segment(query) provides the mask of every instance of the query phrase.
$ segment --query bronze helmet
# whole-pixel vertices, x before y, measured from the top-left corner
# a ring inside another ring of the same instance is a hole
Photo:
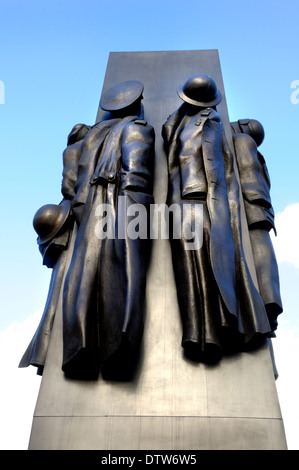
[[[264,139],[265,135],[264,129],[262,125],[259,121],[252,119],[241,119],[236,122],[232,122],[231,125],[234,132],[239,133],[244,133],[250,135],[255,141],[258,147],[261,145]]]
[[[220,92],[217,87],[216,83],[213,78],[208,75],[204,74],[197,74],[188,78],[184,84],[180,85],[177,91],[180,98],[184,101],[190,104],[201,107],[208,107],[215,106],[221,102],[222,96]]]
[[[128,81],[122,82],[115,86],[107,90],[102,96],[100,102],[100,106],[102,110],[109,111],[116,111],[127,107],[131,105],[135,102],[142,97],[144,86],[141,82],[134,80],[130,80]]]
[[[53,204],[47,204],[41,207],[35,214],[33,220],[33,226],[35,230],[38,235],[38,244],[41,245],[46,243],[50,241],[59,231],[63,226],[67,219],[70,212],[70,202],[66,200],[59,205]]]

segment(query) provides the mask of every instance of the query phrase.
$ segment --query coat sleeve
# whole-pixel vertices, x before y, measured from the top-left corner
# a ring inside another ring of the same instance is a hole
[[[235,134],[233,137],[236,156],[239,173],[242,192],[244,199],[245,208],[249,229],[258,228],[264,228],[268,230],[275,229],[274,220],[274,212],[271,201],[270,194],[270,181],[264,159],[258,151],[256,143],[249,135],[243,134]]]
[[[271,201],[269,191],[269,183],[265,177],[263,167],[258,156],[257,146],[254,140],[249,136],[245,134],[238,134],[234,136],[234,143],[239,171],[243,195],[246,200],[250,203],[260,205],[269,209],[271,206]]]
[[[77,179],[78,171],[78,164],[81,154],[81,146],[84,138],[91,127],[84,124],[76,124],[73,128],[68,137],[67,146],[63,153],[63,163],[62,182],[61,191],[64,197],[69,200],[73,199],[75,195],[74,187]]]
[[[138,120],[128,124],[124,130],[122,146],[122,165],[120,177],[120,189],[125,190],[141,192],[148,194],[152,194],[153,188],[153,176],[154,154],[154,131],[152,127],[148,125],[145,121]]]

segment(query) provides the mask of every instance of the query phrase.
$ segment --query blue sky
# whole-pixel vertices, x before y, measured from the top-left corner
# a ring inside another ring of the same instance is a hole
[[[277,384],[290,448],[299,449],[299,439],[293,427],[299,417],[297,398],[299,390],[296,357],[299,351],[299,323],[296,293],[299,285],[299,255],[297,245],[299,210],[298,176],[299,164],[299,104],[292,103],[292,82],[299,79],[298,1],[258,0],[243,2],[232,0],[207,2],[198,0],[185,2],[175,0],[143,2],[132,0],[123,1],[65,0],[47,2],[31,0],[0,0],[0,79],[4,93],[4,102],[0,104],[0,136],[2,223],[1,227],[0,312],[1,366],[7,375],[13,374],[10,382],[23,390],[22,397],[6,391],[2,402],[7,410],[11,405],[11,399],[19,401],[18,433],[14,427],[1,438],[3,448],[27,448],[34,405],[39,382],[34,370],[14,370],[35,329],[47,295],[50,271],[42,265],[32,224],[33,215],[40,206],[49,202],[58,203],[61,198],[60,192],[63,151],[69,131],[78,122],[94,124],[109,53],[116,51],[140,51],[218,49],[221,63],[230,120],[248,117],[258,119],[263,123],[266,135],[261,151],[266,159],[272,182],[271,197],[277,215],[278,237],[274,240],[279,263],[284,310],[274,344],[280,375]]]

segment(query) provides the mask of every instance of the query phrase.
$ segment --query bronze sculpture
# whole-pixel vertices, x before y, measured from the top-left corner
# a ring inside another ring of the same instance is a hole
[[[42,375],[47,355],[49,343],[56,311],[65,268],[67,259],[67,251],[72,231],[73,223],[73,218],[71,212],[70,203],[67,199],[63,199],[59,205],[49,204],[41,207],[36,213],[33,220],[33,225],[38,235],[37,241],[40,252],[43,258],[43,264],[52,269],[52,271],[46,304],[38,327],[20,362],[19,367],[26,367],[30,365],[37,367],[37,374]]]
[[[68,377],[95,378],[101,369],[104,378],[129,379],[134,370],[143,333],[143,307],[150,248],[149,236],[133,237],[128,235],[129,214],[132,207],[143,207],[148,218],[153,198],[154,130],[144,119],[142,102],[143,84],[132,80],[113,86],[101,97],[100,106],[107,113],[104,119],[92,126],[77,124],[69,134],[63,157],[62,202],[58,205],[47,205],[36,212],[34,223],[44,264],[53,269],[47,302],[40,324],[19,366],[36,365],[40,374],[43,370],[60,290],[63,294],[63,358],[62,369]],[[172,258],[183,329],[182,346],[189,357],[208,362],[218,361],[224,354],[242,351],[259,345],[277,329],[277,317],[282,311],[277,264],[268,231],[274,227],[274,214],[269,193],[270,183],[264,159],[257,149],[264,137],[261,124],[253,120],[242,120],[231,124],[240,183],[235,170],[234,157],[228,143],[217,107],[222,97],[213,78],[203,73],[189,77],[176,91],[184,103],[167,119],[162,131],[168,161],[168,207],[177,204],[183,213],[189,203],[202,210],[202,245],[191,249],[184,229],[180,238],[171,235]],[[244,254],[240,211],[241,191],[244,201],[259,289],[255,286]],[[77,231],[70,265],[64,281],[63,277],[71,234],[75,225]],[[110,213],[105,232],[102,218],[106,210]],[[197,213],[193,209],[193,222]]]
[[[126,209],[133,204],[141,204],[147,208],[153,201],[152,195],[153,183],[153,155],[154,135],[153,128],[144,121],[141,106],[143,86],[138,82],[129,81],[118,85],[104,94],[100,103],[101,108],[111,113],[111,118],[96,125],[88,132],[82,143],[74,198],[72,204],[74,215],[79,226],[72,259],[66,278],[63,293],[63,370],[69,375],[96,374],[101,366],[104,377],[110,377],[128,374],[140,343],[143,330],[143,306],[145,291],[145,278],[149,249],[147,240],[124,238],[106,238],[99,240],[95,234],[98,219],[96,215],[97,207],[101,204],[109,204],[114,211],[116,229],[120,231],[119,220],[116,211],[119,197],[126,197]]]
[[[191,77],[178,88],[178,94],[184,103],[167,120],[163,127],[162,133],[168,158],[169,183],[167,203],[183,205],[191,202],[202,206],[203,214],[203,245],[197,250],[188,250],[186,238],[171,240],[173,264],[183,328],[182,346],[189,357],[208,362],[219,361],[223,354],[245,350],[258,345],[271,335],[275,322],[269,320],[261,297],[253,282],[245,257],[242,242],[239,187],[234,167],[233,155],[229,147],[216,106],[221,102],[221,95],[214,80],[205,74],[199,74]]]
[[[126,81],[110,89],[101,97],[100,107],[108,112],[104,120],[92,126],[81,124],[75,125],[68,138],[68,144],[63,157],[64,163],[62,189],[63,199],[70,202],[71,214],[78,228],[73,254],[63,287],[63,361],[62,368],[68,376],[82,378],[95,378],[101,368],[104,378],[128,378],[133,372],[143,332],[143,308],[147,265],[150,249],[150,239],[132,239],[127,235],[118,238],[119,231],[126,232],[127,218],[121,221],[116,210],[121,197],[123,201],[126,214],[130,206],[139,204],[146,208],[153,202],[154,131],[143,118],[142,96],[143,84],[137,81]],[[100,236],[97,232],[98,217],[97,210],[101,206],[111,209],[116,232],[116,237]],[[31,346],[19,366],[36,365],[30,358]]]
[[[279,276],[277,263],[273,247],[269,233],[272,228],[276,234],[274,219],[274,212],[271,201],[270,192],[270,177],[264,157],[258,150],[264,139],[264,130],[262,124],[256,120],[250,119],[243,119],[231,123],[235,151],[239,172],[240,180],[252,249],[259,290],[265,306],[270,324],[274,332],[277,328],[277,317],[283,310],[280,292]]]

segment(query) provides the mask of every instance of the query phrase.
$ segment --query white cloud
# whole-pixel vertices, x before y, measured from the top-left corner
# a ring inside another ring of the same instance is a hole
[[[277,237],[274,236],[273,231],[271,231],[271,236],[277,259],[278,262],[288,262],[292,264],[297,268],[299,268],[299,249],[298,245],[299,223],[299,203],[295,203],[287,206],[281,213],[277,213],[275,218],[277,231]]]
[[[33,416],[41,380],[40,376],[36,376],[36,367],[30,367],[23,369],[18,368],[18,364],[30,341],[36,329],[41,317],[42,311],[39,311],[25,320],[23,323],[14,323],[0,333],[0,355],[2,380],[1,387],[0,414],[1,418],[0,431],[0,450],[26,450],[28,446]]]
[[[297,310],[297,302],[293,300],[298,293],[293,291],[294,286],[290,278],[295,272],[287,268],[287,264],[284,269],[280,269],[280,275],[282,283],[287,290],[281,293],[288,306],[279,321],[279,325],[273,345],[276,363],[279,375],[278,379],[276,383],[280,405],[286,433],[289,450],[299,450],[299,439],[298,432],[299,410],[298,402],[299,390],[299,377],[298,368],[299,346],[299,330],[298,323],[293,320],[297,318],[297,313],[294,308]],[[275,218],[277,231],[277,238],[271,231],[271,237],[275,251],[278,263],[288,263],[299,270],[299,249],[298,245],[299,223],[299,203],[287,205],[281,213],[277,213]]]
[[[299,358],[299,334],[298,330],[287,330],[282,327],[277,330],[277,337],[273,340],[273,344],[275,359],[279,375],[276,384],[280,405],[283,420],[287,439],[288,450],[299,450],[299,437],[298,433],[299,411],[298,403],[299,389],[298,356]]]

